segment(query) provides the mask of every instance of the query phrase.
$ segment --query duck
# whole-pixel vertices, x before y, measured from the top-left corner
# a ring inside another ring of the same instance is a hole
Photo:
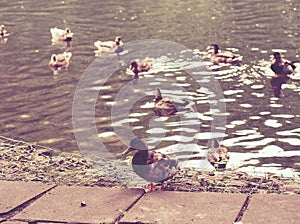
[[[177,170],[178,169],[177,164],[177,160],[170,157],[162,153],[151,150],[150,152],[147,145],[144,140],[143,140],[138,137],[136,137],[130,141],[129,147],[122,152],[122,156],[126,155],[133,151],[136,151],[133,156],[132,161],[132,166],[133,170],[137,175],[150,182],[151,182],[150,186],[144,191],[148,192],[156,190],[155,189],[153,182],[157,183],[161,183],[161,190],[163,190],[163,182],[173,177]]]
[[[225,169],[226,167],[226,165],[230,157],[230,156],[226,147],[222,146],[221,145],[217,139],[212,139],[211,142],[210,148],[208,149],[207,156],[207,160],[217,169]]]
[[[289,75],[293,73],[296,68],[295,62],[296,63],[298,63],[298,61],[289,61],[283,58],[280,52],[274,52],[273,57],[273,59],[270,67],[274,74],[270,81],[271,86],[275,97],[284,97],[284,95],[282,89],[282,84],[286,84],[290,79]]]
[[[220,51],[219,48],[218,44],[211,44],[208,48],[208,49],[212,49],[213,53],[212,51],[210,59],[215,65],[217,65],[221,63],[229,63],[233,65],[240,65],[241,57],[241,55],[232,53],[233,52],[227,51]]]
[[[97,56],[101,56],[104,53],[108,52],[119,53],[123,51],[123,48],[121,46],[123,45],[122,38],[120,36],[116,36],[114,41],[102,41],[98,40],[94,42],[94,46],[98,49],[95,51],[95,55]]]
[[[50,68],[54,71],[62,70],[63,69],[67,69],[69,65],[72,54],[71,52],[65,52],[61,54],[52,54],[51,57],[49,64],[48,64]]]
[[[138,79],[139,77],[138,73],[139,74],[141,72],[146,72],[150,70],[152,66],[152,63],[151,62],[141,61],[132,61],[130,65],[130,69],[134,74],[134,79]]]
[[[73,34],[69,28],[61,29],[60,29],[56,27],[50,29],[50,32],[52,36],[52,42],[63,41],[72,41],[73,37],[74,34]]]
[[[191,103],[191,102],[185,99],[169,99],[163,98],[161,92],[159,88],[155,88],[155,94],[154,103],[155,103],[154,107],[154,112],[156,116],[169,116],[173,115],[177,112],[179,111],[183,111],[187,105]]]
[[[9,35],[6,29],[5,30],[5,25],[1,24],[3,25],[0,25],[0,33],[1,43],[6,43],[7,39],[7,38]]]
[[[277,75],[280,76],[284,76],[292,74],[296,68],[295,62],[296,63],[299,61],[290,61],[283,59],[283,58],[280,52],[274,52],[273,57],[272,63],[270,67],[273,72]]]
[[[3,25],[0,25],[0,35],[3,39],[7,34],[7,30],[5,29],[5,25],[1,24]]]

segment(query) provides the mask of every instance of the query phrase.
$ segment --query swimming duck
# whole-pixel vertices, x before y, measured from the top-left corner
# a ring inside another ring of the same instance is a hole
[[[9,35],[7,31],[8,30],[6,30],[4,25],[0,25],[0,33],[1,43],[5,43],[7,40],[7,38]]]
[[[52,36],[52,42],[63,41],[71,41],[73,37],[73,34],[69,28],[64,29],[60,29],[55,27],[50,29],[50,32]]]
[[[213,52],[211,54],[211,60],[214,64],[218,65],[220,63],[229,63],[235,65],[240,65],[241,56],[239,54],[235,54],[229,51],[219,51],[219,46],[216,44],[211,44],[209,47],[210,50],[211,48]]]
[[[6,30],[4,25],[2,25],[4,24],[0,25],[0,33],[1,37],[3,37],[7,34],[7,30]]]
[[[122,152],[122,157],[134,150],[137,150],[133,156],[132,161],[132,165],[134,172],[144,179],[151,182],[149,188],[145,191],[151,191],[155,190],[154,187],[153,182],[162,183],[173,176],[175,174],[177,167],[177,160],[171,158],[165,154],[154,151],[149,151],[147,144],[142,140],[137,137],[130,141],[130,146]]]
[[[184,99],[182,100],[174,99],[170,100],[170,99],[163,98],[161,92],[159,88],[156,88],[155,91],[155,100],[154,98],[155,107],[154,111],[156,116],[168,116],[173,115],[180,110],[184,110],[184,107],[188,105],[190,103],[189,101]]]
[[[290,79],[289,75],[293,73],[296,67],[295,64],[299,61],[290,61],[283,59],[281,54],[279,53],[281,52],[274,52],[273,57],[272,63],[270,67],[274,74],[270,81],[274,94],[275,97],[284,97],[284,95],[281,88],[282,84],[286,84]]]
[[[135,79],[139,78],[138,74],[141,72],[146,72],[150,70],[152,66],[152,63],[143,61],[133,61],[132,63],[131,61],[130,69],[134,74],[134,79]]]
[[[96,55],[97,56],[101,56],[101,54],[108,52],[120,53],[123,50],[121,46],[123,45],[122,38],[119,36],[118,35],[115,39],[115,41],[104,41],[96,40],[98,41],[94,42],[94,46],[98,49],[95,51]]]
[[[65,69],[67,69],[69,65],[72,54],[71,52],[65,52],[61,54],[52,54],[49,64],[48,64],[50,68],[54,71]]]
[[[226,165],[230,157],[228,151],[229,150],[225,147],[222,147],[217,139],[212,139],[210,148],[208,149],[207,156],[208,161],[217,169],[225,169],[226,167]]]

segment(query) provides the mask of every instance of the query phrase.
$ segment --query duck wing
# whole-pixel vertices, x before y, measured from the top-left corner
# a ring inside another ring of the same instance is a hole
[[[171,101],[162,99],[156,103],[155,102],[155,106],[154,113],[155,111],[156,115],[161,116],[161,115],[166,116],[174,115],[178,111],[176,107]]]
[[[217,57],[232,58],[232,59],[238,57],[238,55],[231,53],[233,52],[226,51],[222,51],[220,52],[216,55]]]
[[[133,168],[136,173],[141,177],[149,181],[154,182],[162,182],[169,178],[170,178],[175,174],[177,166],[177,160],[172,159],[168,156],[164,154],[157,152],[153,151],[149,151],[148,158],[145,165],[133,165]]]
[[[99,49],[104,48],[114,48],[116,45],[117,44],[113,41],[103,41],[97,40],[99,41],[94,42],[94,46]]]

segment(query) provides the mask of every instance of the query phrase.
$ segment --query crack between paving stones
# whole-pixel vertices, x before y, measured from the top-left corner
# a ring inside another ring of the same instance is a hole
[[[114,223],[119,223],[120,221],[131,208],[135,206],[134,205],[146,194],[146,192],[142,192],[144,193],[138,197],[134,202],[130,204],[128,208],[117,217]]]
[[[56,185],[46,190],[30,199],[21,204],[9,211],[1,214],[0,217],[1,218],[5,219],[0,222],[0,223],[8,220],[17,214],[21,212],[27,207],[34,202],[53,189],[58,186]]]
[[[239,222],[240,222],[244,214],[247,209],[250,202],[250,201],[252,194],[251,192],[246,198],[242,206],[242,207],[239,212],[234,222],[234,223]]]

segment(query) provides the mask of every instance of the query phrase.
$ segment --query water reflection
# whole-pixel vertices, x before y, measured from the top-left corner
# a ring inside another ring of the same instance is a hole
[[[113,153],[119,152],[125,146],[118,138],[113,127],[129,123],[134,133],[142,133],[152,148],[160,148],[164,152],[177,154],[182,166],[203,167],[209,166],[203,159],[207,141],[213,133],[224,139],[224,143],[232,154],[232,163],[228,167],[244,170],[271,171],[282,173],[292,171],[299,172],[299,168],[293,168],[299,159],[299,105],[296,100],[300,95],[299,80],[299,64],[291,83],[284,86],[287,97],[280,99],[273,98],[269,83],[272,73],[269,68],[271,56],[274,50],[283,50],[288,58],[299,59],[299,24],[295,22],[299,20],[298,0],[286,0],[280,3],[256,0],[238,2],[230,0],[197,1],[165,0],[159,2],[134,0],[126,1],[108,1],[88,0],[82,8],[82,2],[77,0],[50,2],[27,0],[3,2],[0,9],[0,20],[9,32],[8,41],[0,45],[1,77],[1,135],[54,147],[64,151],[78,150],[72,128],[72,105],[75,89],[82,75],[90,63],[95,59],[93,43],[97,40],[109,40],[120,34],[126,43],[132,41],[152,38],[175,41],[192,49],[192,61],[169,60],[169,55],[157,56],[151,72],[142,74],[137,84],[133,86],[131,82],[133,77],[132,73],[128,73],[128,64],[120,65],[117,72],[102,85],[103,81],[95,79],[90,91],[102,91],[96,103],[96,124],[100,138]],[[196,112],[185,112],[169,118],[153,118],[153,89],[161,84],[170,85],[163,91],[171,98],[186,98],[195,104]],[[115,96],[121,88],[130,83],[132,92],[137,93],[142,82],[148,82],[150,88],[141,90],[145,95],[130,108],[129,117],[125,118],[120,115],[112,124],[110,109],[116,105]],[[211,64],[207,57],[206,47],[215,42],[225,49],[237,49],[240,54],[244,56],[242,66],[238,67]],[[67,50],[73,53],[69,70],[53,76],[48,66],[49,59],[53,53],[60,53]],[[70,47],[64,43],[52,44],[49,29],[55,27],[68,27],[75,33]],[[211,81],[211,76],[218,80],[225,99],[216,100],[216,94],[207,87]],[[205,71],[193,72],[193,76],[202,77],[197,84],[183,71],[197,66],[205,67]],[[225,133],[221,126],[211,127],[211,123],[226,118]],[[215,110],[214,105],[226,102],[226,112]],[[144,59],[135,54],[132,59]],[[84,128],[78,128],[77,132],[85,132]]]

